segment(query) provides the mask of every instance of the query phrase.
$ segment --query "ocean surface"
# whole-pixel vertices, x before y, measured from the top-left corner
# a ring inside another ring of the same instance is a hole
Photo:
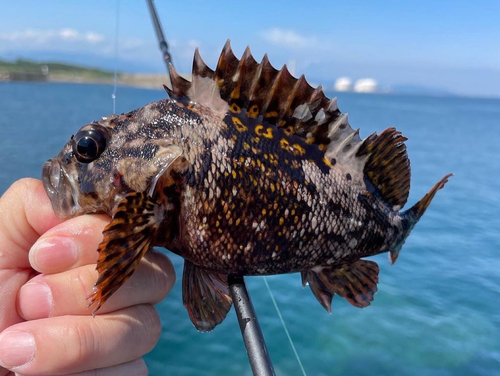
[[[308,288],[302,289],[299,274],[272,276],[268,280],[308,375],[427,375],[431,376],[500,375],[500,100],[338,93],[338,103],[342,112],[349,112],[350,125],[361,128],[362,137],[395,125],[408,139],[407,144],[412,166],[412,187],[408,207],[417,201],[447,172],[456,174],[439,194],[406,243],[395,266],[390,266],[386,254],[371,258],[380,265],[380,284],[372,305],[365,309],[354,308],[340,297],[334,298],[331,316],[320,306]],[[39,177],[43,162],[57,153],[70,136],[82,125],[112,112],[111,87],[94,85],[6,83],[0,85],[0,194],[21,177]],[[170,253],[176,267],[179,280],[168,298],[157,305],[164,328],[158,346],[145,357],[152,375],[252,375],[235,315],[231,310],[226,320],[211,333],[198,333],[191,324],[181,301],[182,259]],[[300,370],[273,306],[262,277],[249,277],[247,282],[277,375],[301,375]],[[167,96],[161,91],[119,87],[117,98],[117,112],[124,112]]]

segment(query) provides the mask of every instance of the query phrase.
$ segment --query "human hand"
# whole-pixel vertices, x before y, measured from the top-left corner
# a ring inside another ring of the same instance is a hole
[[[135,273],[106,303],[93,318],[91,314],[94,307],[87,308],[87,297],[91,294],[97,275],[95,264],[98,256],[96,249],[102,238],[102,231],[111,219],[103,215],[85,215],[64,221],[56,217],[40,181],[32,179],[23,179],[13,184],[0,199],[0,366],[0,376],[7,375],[11,371],[19,375],[75,374],[80,375],[147,375],[147,368],[141,357],[153,348],[160,336],[161,326],[157,313],[153,306],[167,295],[175,281],[175,273],[169,258],[158,252],[148,252]]]

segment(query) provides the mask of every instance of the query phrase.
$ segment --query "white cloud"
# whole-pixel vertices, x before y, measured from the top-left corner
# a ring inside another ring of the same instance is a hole
[[[292,49],[315,48],[321,47],[324,45],[319,42],[317,38],[313,36],[303,36],[292,30],[283,29],[277,28],[272,29],[261,32],[261,36],[270,43],[278,46],[292,48]]]
[[[119,47],[118,45],[119,50],[133,50],[144,46],[145,44],[144,40],[137,38],[129,38],[127,39],[120,39],[119,42]]]
[[[109,57],[115,55],[115,43],[114,36],[108,37],[94,31],[81,31],[71,28],[63,28],[59,29],[27,29],[20,31],[16,31],[0,33],[0,52],[5,51],[10,53],[20,51],[20,55],[27,51],[48,51],[66,53],[89,53]],[[128,57],[129,60],[142,60],[137,56],[143,56],[148,49],[154,50],[153,44],[150,46],[141,39],[137,38],[119,38],[118,47],[118,52],[121,57]]]
[[[52,30],[50,29],[46,30],[28,29],[21,31],[16,31],[4,33],[0,33],[0,41],[16,43],[23,43],[29,45],[44,45],[50,43],[61,41],[84,42],[91,44],[97,44],[105,41],[105,37],[99,33],[93,32],[80,32],[74,29],[68,28],[62,28],[64,29]]]
[[[62,39],[69,40],[74,40],[78,38],[79,34],[76,30],[72,29],[61,29],[58,34]]]
[[[96,43],[104,41],[104,36],[100,34],[92,32],[90,32],[86,34],[86,40],[91,43]]]

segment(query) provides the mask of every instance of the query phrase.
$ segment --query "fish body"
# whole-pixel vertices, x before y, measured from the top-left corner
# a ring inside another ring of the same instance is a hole
[[[403,136],[392,127],[362,140],[337,107],[336,100],[327,99],[321,89],[310,87],[302,76],[297,80],[284,68],[278,71],[265,58],[258,64],[247,49],[239,61],[226,43],[215,71],[207,67],[196,51],[194,60],[192,82],[185,80],[171,69],[171,88],[165,87],[171,99],[152,103],[126,114],[106,117],[83,127],[69,141],[58,156],[44,164],[43,181],[56,213],[64,218],[86,213],[104,212],[114,219],[105,229],[97,266],[99,275],[93,300],[100,307],[133,272],[142,256],[153,246],[163,246],[185,258],[183,278],[183,300],[194,326],[203,331],[211,330],[224,319],[232,304],[227,283],[228,275],[259,275],[301,272],[303,285],[307,283],[320,303],[329,311],[334,294],[339,294],[355,306],[364,307],[370,304],[377,289],[378,265],[361,258],[388,251],[391,262],[395,261],[405,240],[449,175],[445,176],[413,208],[402,212],[410,187],[410,168]]]

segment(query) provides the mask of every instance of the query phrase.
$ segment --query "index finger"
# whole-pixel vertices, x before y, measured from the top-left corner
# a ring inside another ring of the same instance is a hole
[[[29,257],[31,266],[40,273],[57,273],[84,265],[97,263],[98,254],[97,249],[99,244],[103,239],[102,233],[106,225],[110,222],[110,218],[104,215],[94,215],[84,215],[69,219],[62,223],[50,229],[40,237],[30,250]]]

